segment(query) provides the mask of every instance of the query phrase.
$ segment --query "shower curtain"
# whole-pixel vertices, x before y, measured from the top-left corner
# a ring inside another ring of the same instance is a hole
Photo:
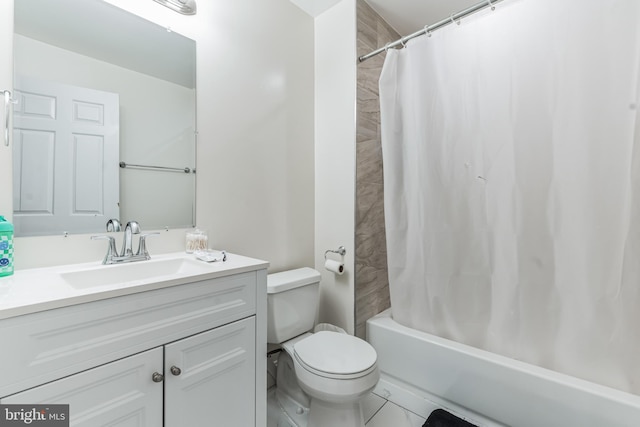
[[[393,317],[402,324],[487,350],[640,395],[640,0],[505,0],[493,11],[487,9],[430,35],[411,40],[403,50],[389,50],[380,79],[380,89],[388,264]]]

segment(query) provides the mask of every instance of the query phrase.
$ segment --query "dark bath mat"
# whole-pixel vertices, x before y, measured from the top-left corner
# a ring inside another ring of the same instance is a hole
[[[442,409],[436,409],[431,413],[426,421],[423,425],[423,427],[478,427]]]

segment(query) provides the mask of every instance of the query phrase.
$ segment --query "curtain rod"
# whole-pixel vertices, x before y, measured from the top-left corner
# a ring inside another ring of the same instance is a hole
[[[397,47],[401,45],[404,47],[405,43],[410,40],[441,28],[454,22],[459,23],[459,20],[488,7],[494,9],[495,5],[503,0],[485,0],[459,12],[453,14],[448,18],[442,20],[434,24],[428,25],[421,30],[399,39],[394,42],[388,44],[384,47],[375,50],[358,58],[359,62],[362,62],[383,52],[391,48]]]

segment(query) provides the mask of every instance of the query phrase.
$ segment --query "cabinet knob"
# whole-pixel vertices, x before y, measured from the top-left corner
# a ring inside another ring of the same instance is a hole
[[[157,383],[161,382],[164,380],[164,376],[161,374],[157,372],[154,372],[152,375],[152,380]]]
[[[171,366],[170,371],[174,376],[179,376],[181,373],[181,369],[175,366]]]

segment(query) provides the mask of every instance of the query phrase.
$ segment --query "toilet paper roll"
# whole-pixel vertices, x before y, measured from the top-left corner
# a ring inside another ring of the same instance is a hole
[[[344,264],[341,262],[335,260],[329,259],[328,258],[325,262],[325,268],[329,271],[333,272],[341,276],[344,272]]]

